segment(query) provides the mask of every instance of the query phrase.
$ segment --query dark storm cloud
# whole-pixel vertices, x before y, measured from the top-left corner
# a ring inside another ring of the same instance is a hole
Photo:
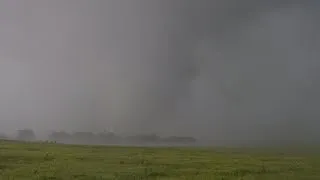
[[[167,0],[95,0],[91,1],[81,0],[41,0],[17,1],[2,0],[0,4],[0,14],[1,96],[1,117],[0,130],[9,131],[25,127],[44,132],[48,130],[87,131],[100,131],[111,126],[117,131],[126,132],[153,132],[161,134],[189,135],[209,139],[216,143],[233,143],[275,139],[284,140],[319,140],[318,126],[319,84],[317,80],[319,65],[319,4],[315,1],[260,1],[184,0],[171,1]]]

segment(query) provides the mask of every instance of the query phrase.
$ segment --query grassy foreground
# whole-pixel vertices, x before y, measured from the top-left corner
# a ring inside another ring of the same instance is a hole
[[[305,152],[297,150],[270,150],[257,149],[197,148],[162,148],[122,147],[88,146],[62,145],[45,143],[27,143],[8,141],[0,141],[0,180],[48,179],[53,180],[92,179],[129,179],[170,179],[174,180],[179,179],[242,179],[246,180],[257,179],[261,180],[268,179],[272,180],[285,179],[320,179],[320,152]]]

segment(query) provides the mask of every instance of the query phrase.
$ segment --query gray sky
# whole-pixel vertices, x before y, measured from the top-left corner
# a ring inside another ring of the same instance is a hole
[[[97,0],[0,0],[0,84],[0,130],[9,133],[22,128],[31,128],[40,133],[52,130],[81,131],[101,131],[112,126],[116,131],[137,133],[152,132],[168,135],[187,135],[210,139],[215,143],[249,142],[253,140],[318,140],[320,136],[317,129],[320,116],[319,105],[319,83],[317,79],[319,70],[319,47],[320,43],[319,8],[317,1],[290,1],[234,0]]]

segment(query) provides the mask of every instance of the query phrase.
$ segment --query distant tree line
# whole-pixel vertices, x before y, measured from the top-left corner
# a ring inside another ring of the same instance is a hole
[[[36,137],[34,131],[30,129],[21,129],[23,130],[18,130],[16,134],[16,136],[9,136],[4,133],[0,133],[0,140],[12,140],[29,141],[35,141],[36,139]]]
[[[49,139],[49,140],[54,141],[61,143],[73,143],[96,144],[119,144],[117,143],[126,144],[164,144],[188,144],[195,143],[196,139],[192,137],[180,137],[176,136],[166,137],[161,137],[154,134],[143,134],[131,136],[121,136],[111,132],[91,133],[93,132],[76,132],[71,134],[64,131],[59,131],[61,132],[54,132],[50,134]]]
[[[112,132],[102,132],[98,133],[88,132],[78,132],[70,133],[63,131],[55,131],[48,136],[48,140],[52,142],[72,144],[74,143],[79,144],[191,144],[196,142],[196,139],[192,137],[183,137],[175,136],[165,137],[161,137],[155,134],[142,134],[130,136],[121,136],[116,134]],[[29,129],[23,129],[17,131],[16,137],[10,138],[23,141],[36,141],[36,136],[33,130]],[[10,139],[4,133],[0,133],[0,139]]]

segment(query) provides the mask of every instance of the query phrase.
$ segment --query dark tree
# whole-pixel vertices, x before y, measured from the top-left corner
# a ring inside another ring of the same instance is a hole
[[[107,143],[105,144],[112,143],[116,143],[120,141],[120,137],[118,137],[115,133],[111,132],[101,132],[103,133],[98,133],[97,136],[99,143]]]
[[[54,132],[49,135],[49,139],[54,141],[61,142],[68,142],[70,140],[71,136],[69,133],[62,131],[58,132]]]
[[[97,140],[97,136],[94,133],[90,132],[75,132],[72,136],[72,138],[75,142],[80,143],[91,144],[95,144]]]
[[[3,133],[0,133],[0,139],[5,140],[3,139],[8,139],[7,135]]]
[[[22,130],[18,130],[18,132],[17,139],[19,140],[28,141],[32,141],[36,139],[36,137],[34,131],[30,129],[24,129]]]
[[[157,143],[160,139],[160,137],[155,134],[141,134],[143,135],[139,135],[131,136],[127,137],[127,140],[131,142],[138,143]]]
[[[195,143],[196,141],[196,139],[192,137],[186,137],[170,136],[172,137],[163,138],[162,141],[168,143],[177,143],[181,144],[180,143],[184,144]]]

